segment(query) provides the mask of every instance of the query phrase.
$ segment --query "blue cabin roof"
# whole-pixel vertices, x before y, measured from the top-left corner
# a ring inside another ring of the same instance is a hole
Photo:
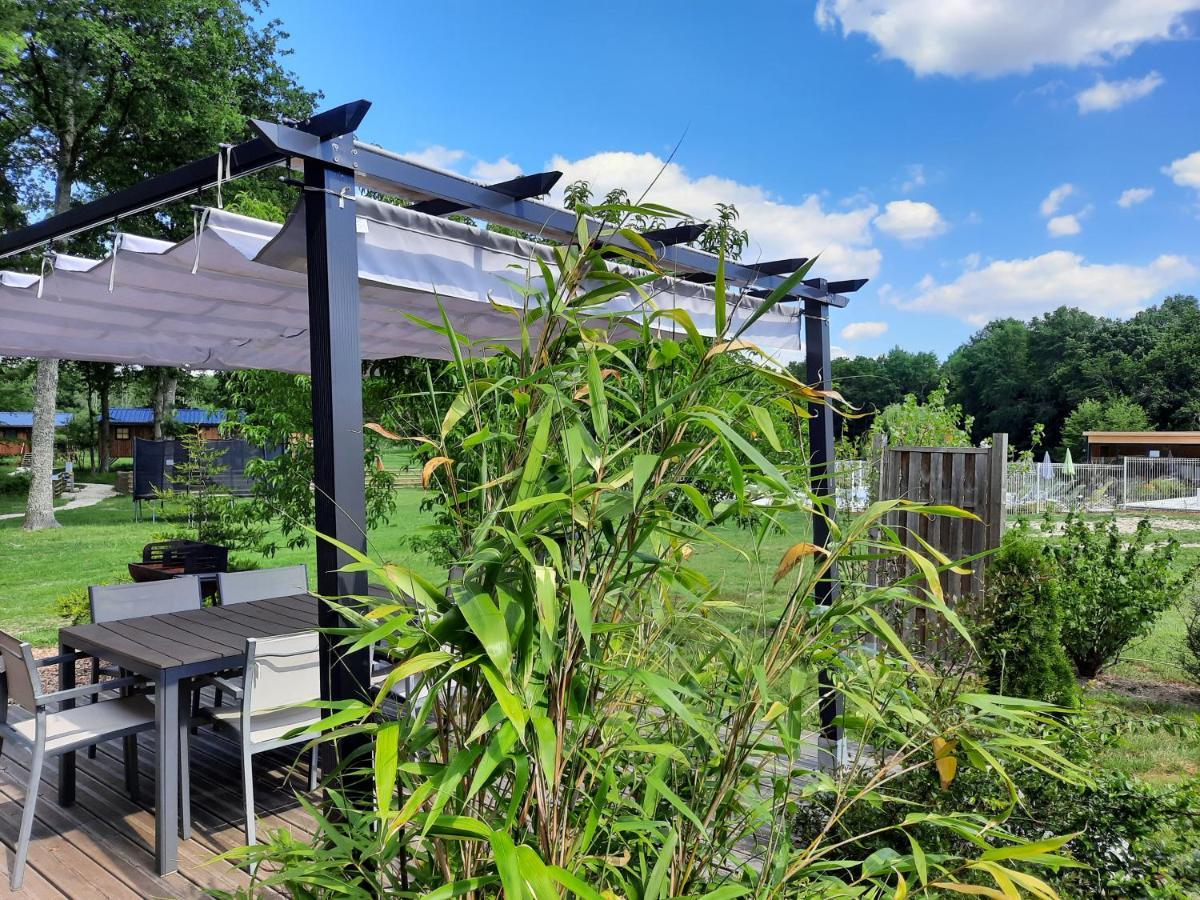
[[[0,427],[15,428],[32,428],[34,416],[33,411],[0,411]],[[55,412],[55,427],[60,428],[67,426],[73,419],[73,413],[65,412]]]
[[[222,410],[211,411],[206,409],[189,407],[179,407],[174,412],[174,420],[180,424],[191,426],[217,426],[225,420],[227,413]],[[153,424],[153,410],[148,407],[111,407],[110,412],[110,423],[122,425]]]

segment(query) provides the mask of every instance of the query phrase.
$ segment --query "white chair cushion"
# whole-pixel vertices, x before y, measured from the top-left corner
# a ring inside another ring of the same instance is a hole
[[[111,735],[150,729],[156,724],[154,706],[144,694],[80,705],[72,709],[47,713],[47,734],[46,751],[51,754],[105,740]],[[28,718],[11,726],[21,739],[31,745],[36,741],[36,719]]]
[[[321,710],[302,707],[293,707],[256,714],[251,718],[250,744],[262,744],[279,740],[290,731],[313,723],[321,719]],[[242,724],[242,710],[235,706],[222,706],[203,710],[209,717],[233,728],[240,733]]]

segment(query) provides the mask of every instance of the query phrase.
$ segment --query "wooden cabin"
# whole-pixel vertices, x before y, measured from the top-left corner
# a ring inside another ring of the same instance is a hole
[[[149,407],[112,407],[110,411],[110,453],[113,458],[133,457],[133,440],[137,438],[154,439],[153,410]],[[174,410],[174,421],[176,426],[188,431],[198,430],[205,440],[221,439],[220,426],[227,414],[220,410],[212,411],[200,408],[181,407]],[[179,428],[173,428],[172,433],[177,432]]]
[[[1089,431],[1084,433],[1088,446],[1088,461],[1118,460],[1124,457],[1163,458],[1200,458],[1200,431],[1179,431],[1111,432]]]
[[[32,411],[0,411],[0,456],[22,456],[31,450],[34,413]],[[55,417],[55,429],[63,429],[73,420],[73,413],[56,412]]]

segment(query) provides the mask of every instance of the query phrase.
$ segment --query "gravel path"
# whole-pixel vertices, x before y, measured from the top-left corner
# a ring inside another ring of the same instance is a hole
[[[71,494],[72,499],[67,503],[54,509],[56,513],[68,510],[92,506],[108,498],[116,495],[114,487],[108,484],[82,483],[77,483],[75,491]],[[0,514],[0,520],[22,518],[24,517],[24,512]]]

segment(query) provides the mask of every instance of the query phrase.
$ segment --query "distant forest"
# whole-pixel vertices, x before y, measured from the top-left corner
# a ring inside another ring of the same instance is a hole
[[[964,415],[973,417],[972,438],[977,442],[995,432],[1007,432],[1014,448],[1028,448],[1036,425],[1045,425],[1041,447],[1057,448],[1063,445],[1063,427],[1069,415],[1083,403],[1133,402],[1144,409],[1149,428],[1172,430],[1200,430],[1200,306],[1194,296],[1175,295],[1125,320],[1103,318],[1075,308],[1062,307],[1026,322],[1011,318],[999,319],[984,326],[942,362],[931,352],[915,353],[897,347],[880,356],[835,359],[832,370],[835,384],[848,400],[864,412],[874,413],[912,393],[921,401],[944,380],[952,403],[961,405]],[[857,439],[870,428],[872,415],[840,421],[844,436]]]

